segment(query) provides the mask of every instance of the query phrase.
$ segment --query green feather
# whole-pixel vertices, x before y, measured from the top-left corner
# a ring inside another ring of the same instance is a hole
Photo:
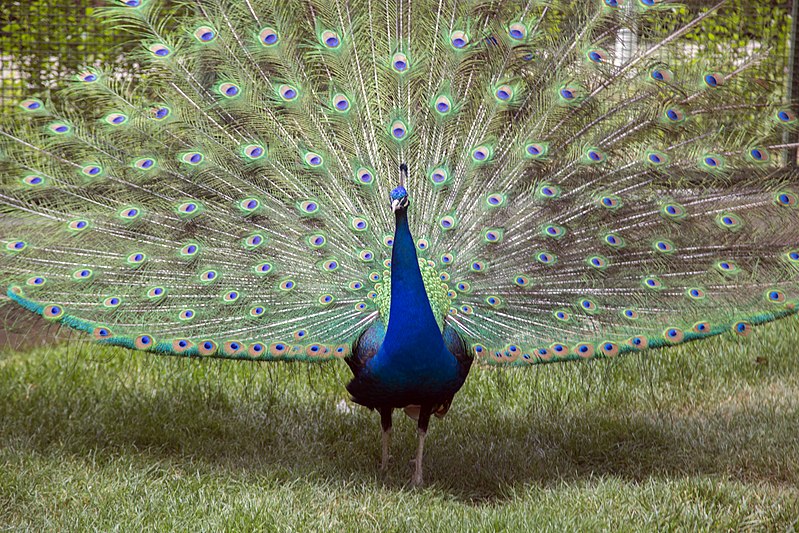
[[[666,37],[643,39],[631,60],[620,66],[613,57],[617,32],[636,23],[672,16],[667,4],[616,10],[603,1],[461,2],[446,1],[226,0],[191,2],[171,12],[158,0],[143,0],[137,8],[118,3],[99,12],[110,23],[129,29],[139,44],[132,56],[148,73],[135,83],[89,67],[70,77],[57,100],[27,98],[0,129],[0,213],[12,223],[13,235],[0,237],[0,277],[14,302],[62,323],[96,336],[98,328],[111,332],[98,341],[159,352],[241,358],[319,360],[342,355],[370,322],[389,319],[390,278],[382,269],[391,255],[393,219],[387,193],[402,181],[411,196],[410,220],[426,288],[439,327],[452,326],[490,364],[522,364],[602,356],[693,340],[792,314],[799,296],[797,173],[778,165],[782,132],[796,126],[795,114],[749,75],[757,57],[726,73],[700,55],[690,62],[671,60],[711,10]]]

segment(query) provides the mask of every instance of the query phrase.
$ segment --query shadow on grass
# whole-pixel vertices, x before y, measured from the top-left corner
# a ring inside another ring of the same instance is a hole
[[[147,357],[118,350],[109,355],[48,354],[42,351],[14,356],[12,364],[0,365],[0,446],[7,461],[37,454],[57,464],[64,457],[112,467],[122,462],[137,468],[167,469],[232,477],[251,484],[266,480],[348,483],[392,489],[406,488],[411,473],[407,461],[415,449],[414,423],[395,412],[394,463],[385,475],[378,472],[379,432],[378,415],[356,406],[344,411],[337,405],[345,396],[343,385],[349,377],[343,366],[265,365],[259,368],[228,362],[201,362]],[[663,401],[641,402],[629,395],[575,394],[547,383],[554,400],[541,402],[532,377],[517,379],[520,389],[503,396],[490,394],[498,379],[483,373],[472,376],[445,420],[434,420],[426,448],[426,480],[431,488],[465,501],[491,501],[509,498],[514,489],[532,484],[543,487],[606,476],[635,481],[653,477],[716,476],[726,479],[777,484],[797,484],[799,448],[795,441],[799,418],[795,402],[783,405],[766,400],[767,389],[742,397],[669,409],[671,391],[653,391]]]

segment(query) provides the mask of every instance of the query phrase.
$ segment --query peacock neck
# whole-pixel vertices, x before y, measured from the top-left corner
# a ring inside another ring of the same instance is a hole
[[[417,356],[422,357],[421,352],[429,353],[445,349],[441,333],[437,324],[425,289],[413,239],[410,231],[406,209],[398,209],[396,213],[396,222],[391,267],[391,287],[390,316],[382,351],[386,354],[401,354],[404,358]]]

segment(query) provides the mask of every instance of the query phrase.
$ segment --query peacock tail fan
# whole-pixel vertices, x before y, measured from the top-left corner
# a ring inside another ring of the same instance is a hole
[[[732,330],[746,334],[754,325],[794,313],[799,286],[799,176],[780,164],[781,132],[796,126],[796,115],[749,74],[759,57],[721,73],[701,60],[669,64],[670,53],[713,9],[664,38],[643,40],[629,58],[614,55],[620,29],[673,16],[668,3],[654,0],[529,1],[199,0],[169,11],[156,0],[120,0],[101,15],[135,34],[142,75],[134,82],[91,67],[79,72],[60,93],[60,104],[27,97],[0,131],[0,210],[4,220],[0,248],[0,277],[11,299],[28,310],[95,337],[99,342],[162,353],[250,359],[324,360],[348,355],[354,340],[371,322],[388,319],[393,218],[388,193],[400,183],[410,192],[410,220],[426,288],[439,324],[457,329],[482,362],[521,364],[603,356],[684,342]]]

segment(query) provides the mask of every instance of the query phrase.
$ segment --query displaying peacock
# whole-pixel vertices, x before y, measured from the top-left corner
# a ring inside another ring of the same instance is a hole
[[[393,409],[403,408],[418,419],[419,440],[413,482],[421,484],[423,445],[431,414],[443,415],[474,364],[521,365],[593,358],[677,344],[733,330],[746,335],[752,326],[794,313],[799,289],[799,176],[781,163],[781,133],[796,126],[795,112],[772,96],[769,85],[749,74],[763,57],[754,57],[721,74],[699,56],[671,64],[668,57],[714,8],[659,39],[642,39],[634,49],[616,44],[621,32],[672,16],[672,4],[655,0],[197,0],[176,5],[154,0],[123,0],[101,11],[111,23],[128,29],[140,44],[133,52],[142,72],[113,75],[91,67],[79,72],[53,102],[27,97],[0,131],[1,276],[10,299],[23,308],[95,337],[98,342],[162,354],[260,361],[344,359],[355,375],[347,387],[355,402],[380,411],[386,466]]]

